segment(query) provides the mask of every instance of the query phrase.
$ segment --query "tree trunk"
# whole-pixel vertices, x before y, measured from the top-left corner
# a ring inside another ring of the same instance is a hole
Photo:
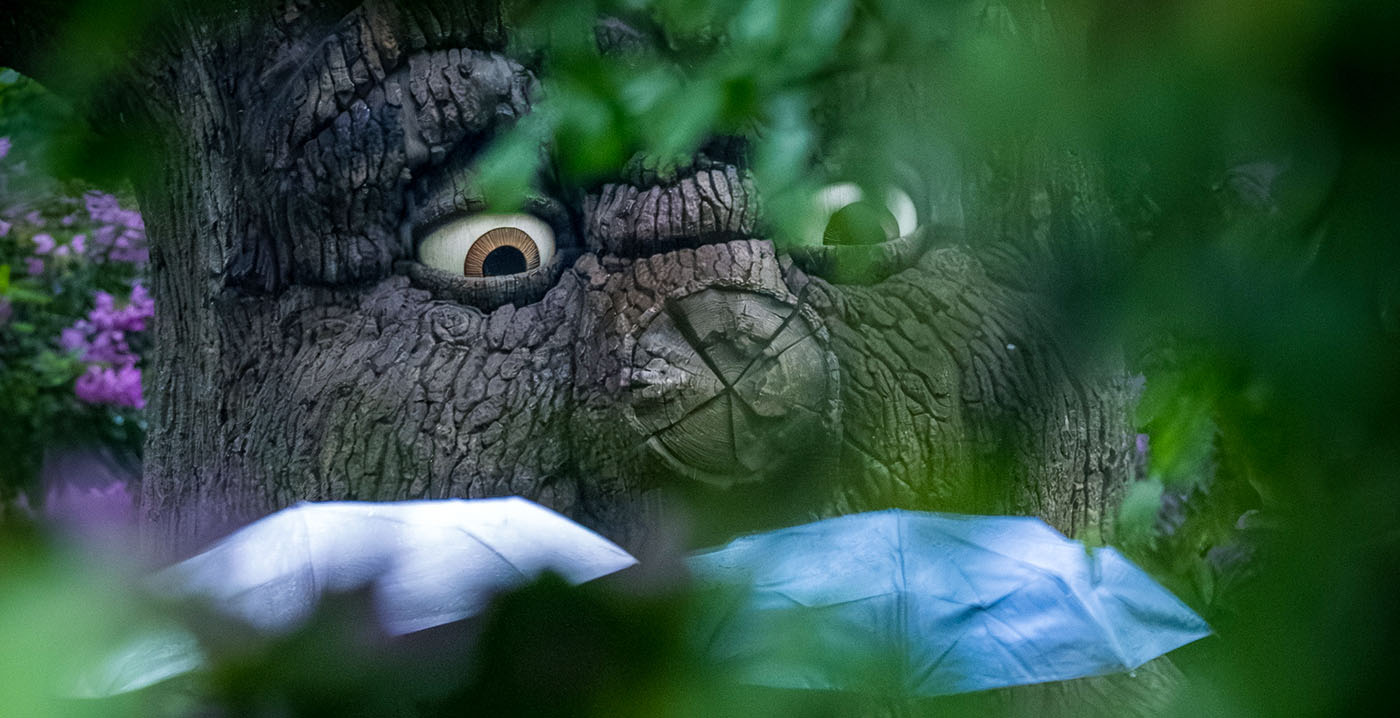
[[[149,546],[175,555],[239,524],[301,500],[526,496],[637,549],[667,520],[684,514],[698,542],[773,523],[890,506],[1039,516],[1070,534],[1104,535],[1129,474],[1129,388],[1116,361],[1083,358],[1043,283],[1045,246],[1066,246],[1101,235],[1090,173],[1065,173],[1067,155],[1038,149],[968,160],[962,231],[936,227],[874,249],[879,275],[852,281],[852,251],[834,247],[780,255],[766,237],[743,155],[718,145],[674,178],[645,172],[583,192],[542,188],[526,210],[551,228],[556,250],[536,268],[511,276],[467,277],[419,262],[418,243],[449,223],[481,212],[469,167],[478,148],[529,110],[538,79],[502,53],[507,31],[491,4],[368,2],[347,12],[296,1],[216,16],[189,7],[154,31],[116,104],[128,122],[148,128],[159,166],[134,178],[153,249],[156,351],[147,391],[151,424],[141,502]]]
[[[296,1],[212,20],[198,10],[169,21],[138,69],[124,108],[148,128],[161,166],[134,178],[152,246],[156,350],[147,390],[150,429],[140,503],[146,544],[156,555],[177,556],[247,521],[302,500],[385,500],[520,495],[549,506],[643,554],[678,516],[690,523],[690,543],[716,541],[745,529],[885,507],[1040,516],[1069,535],[1106,539],[1131,470],[1130,387],[1118,358],[1092,356],[1076,344],[1047,280],[1071,248],[1102,243],[1114,229],[1093,164],[1031,135],[963,159],[962,227],[935,226],[875,248],[817,248],[780,254],[762,232],[760,208],[742,156],[716,146],[673,179],[646,172],[580,193],[543,187],[526,209],[553,231],[553,253],[532,235],[541,265],[509,276],[469,277],[428,265],[418,246],[449,223],[482,213],[469,166],[485,142],[528,112],[538,79],[501,51],[506,30],[489,6],[464,3],[367,3],[341,16]],[[1048,694],[1103,689],[1116,696],[1119,678],[1047,688]],[[1037,688],[1007,698],[1017,706],[1040,706]],[[853,282],[852,261],[878,270]]]

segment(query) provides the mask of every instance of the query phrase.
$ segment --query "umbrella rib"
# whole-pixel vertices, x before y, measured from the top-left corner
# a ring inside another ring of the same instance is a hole
[[[919,676],[915,679],[911,680],[910,693],[917,693],[917,686],[922,685],[932,675],[938,670],[946,659],[961,642],[962,638],[961,636],[956,639],[946,648],[937,657],[928,667],[921,671]]]
[[[892,592],[874,594],[838,601],[815,604],[799,600],[781,591],[771,590],[770,593],[781,597],[798,607],[806,609],[829,609],[879,599],[891,595]]]
[[[977,604],[968,604],[964,603],[964,605],[974,606],[981,608],[986,604],[986,600],[975,584],[966,573],[957,561],[948,562],[952,565],[967,586],[970,592],[976,597]]]
[[[317,569],[311,544],[312,540],[312,532],[307,517],[307,512],[304,507],[298,512],[305,539],[302,547],[306,553],[305,562],[309,569],[313,600],[318,602],[323,595],[320,578]]]
[[[937,671],[962,641],[966,634],[960,636],[934,659],[931,665],[921,671],[911,682],[911,692],[914,692]],[[1044,652],[1038,649],[1033,641],[1007,621],[988,613],[982,612],[983,617],[987,620],[994,621],[1006,627],[1018,636],[1024,644],[1032,648],[1042,658],[1046,657]],[[1006,654],[1012,656],[1027,674],[1039,676],[1037,672],[1033,671],[1023,659],[1012,651],[1006,650],[1006,646],[998,641],[998,645],[1002,647]],[[990,608],[1006,598],[1004,595],[984,608]]]
[[[459,532],[470,538],[500,560],[524,580],[528,581],[531,577],[525,573],[503,554],[484,540],[472,533],[468,528],[458,525],[441,527]],[[377,519],[407,525],[413,525],[397,516],[381,516]]]
[[[1026,568],[1049,578],[1061,586],[1064,591],[1080,599],[1078,595],[1060,575],[1028,561],[985,546],[981,546],[956,535],[944,534],[954,541],[970,547],[986,551],[1018,563]],[[973,592],[977,594],[980,602],[984,600],[973,586]],[[963,574],[964,581],[968,580],[967,576]],[[958,571],[962,573],[960,566]]]
[[[986,619],[999,623],[1017,636],[1022,643],[1034,650],[1041,659],[1045,660],[1045,653],[1037,647],[1036,643],[1019,630],[1011,623],[993,615],[987,614]],[[998,640],[997,644],[1002,647],[1005,653],[1014,657],[1027,674],[1039,676],[1037,672],[1032,670],[1023,658]]]
[[[907,677],[910,671],[909,661],[910,647],[909,635],[911,631],[908,614],[908,584],[904,559],[903,515],[895,514],[896,555],[898,559],[898,588],[896,598],[897,624],[900,628],[899,637],[901,644],[900,649],[897,653],[900,661],[904,664],[901,668],[901,673]],[[910,689],[906,684],[905,689]]]
[[[1040,571],[1045,570],[1020,558],[988,546],[976,543],[955,534],[944,532],[944,536],[958,543],[974,548],[992,553],[1007,559],[1028,565]]]
[[[1116,658],[1127,668],[1131,668],[1130,661],[1123,650],[1117,637],[1103,618],[1096,595],[1083,596],[1058,574],[1027,561],[984,546],[979,546],[959,536],[947,534],[954,541],[991,552],[1017,562],[1029,569],[1046,577],[1058,584],[1065,593],[1074,597],[1078,605],[1092,620],[1112,650]]]
[[[1098,593],[1092,586],[1087,596],[1082,596],[1077,592],[1073,593],[1092,617],[1123,667],[1129,670],[1136,668],[1133,661],[1124,650],[1118,636],[1114,631],[1110,623],[1105,617]],[[1090,571],[1099,571],[1097,554],[1089,553],[1086,558],[1090,563]]]

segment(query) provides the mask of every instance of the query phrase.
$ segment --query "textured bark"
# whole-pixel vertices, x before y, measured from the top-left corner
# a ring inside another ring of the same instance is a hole
[[[1128,475],[1128,390],[1114,362],[1084,362],[1063,333],[1063,318],[1029,278],[1047,273],[1036,245],[1057,243],[1055,217],[1089,215],[1073,193],[1001,197],[974,176],[967,236],[934,226],[880,248],[834,247],[779,254],[765,236],[761,205],[743,164],[743,143],[713,144],[686,166],[662,171],[640,158],[614,181],[582,194],[546,191],[531,211],[554,225],[561,250],[552,263],[523,276],[471,282],[414,262],[414,225],[481,206],[465,168],[488,139],[528,112],[538,79],[500,51],[506,33],[492,4],[434,2],[341,4],[292,0],[219,15],[178,5],[148,43],[122,110],[150,131],[164,166],[135,180],[154,249],[157,348],[149,391],[151,426],[141,504],[151,547],[174,552],[298,500],[522,495],[557,509],[635,548],[658,516],[683,505],[707,540],[758,524],[891,506],[1040,515],[1069,534],[1105,532]],[[626,40],[610,25],[600,37]]]

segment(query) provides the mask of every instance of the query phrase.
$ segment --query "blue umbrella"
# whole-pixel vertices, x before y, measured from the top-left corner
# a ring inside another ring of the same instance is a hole
[[[708,630],[712,657],[733,666],[743,682],[771,687],[861,691],[916,696],[939,696],[1127,671],[1211,632],[1204,620],[1111,547],[1088,550],[1036,518],[972,516],[891,510],[840,517],[738,539],[724,547],[691,557],[690,566],[700,584],[742,588]]]

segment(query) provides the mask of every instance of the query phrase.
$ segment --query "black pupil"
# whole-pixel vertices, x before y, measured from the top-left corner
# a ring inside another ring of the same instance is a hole
[[[500,276],[525,272],[527,268],[526,259],[523,253],[517,248],[510,246],[501,246],[491,251],[485,258],[482,265],[482,271],[485,276]]]
[[[891,239],[898,233],[896,220],[891,212],[884,207],[870,202],[858,201],[849,205],[832,215],[824,232],[823,245],[868,245],[879,244]]]

